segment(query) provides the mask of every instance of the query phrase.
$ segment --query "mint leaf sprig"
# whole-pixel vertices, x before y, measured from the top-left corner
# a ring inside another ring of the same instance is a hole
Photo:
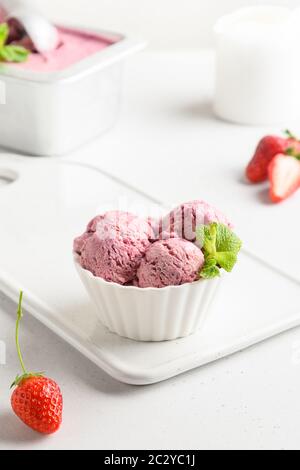
[[[7,23],[2,23],[0,26],[0,62],[4,62],[17,63],[25,62],[28,58],[30,51],[25,48],[21,46],[10,44],[12,45],[6,45],[9,35],[9,27]]]
[[[196,231],[196,237],[198,242],[202,248],[205,258],[205,263],[199,274],[200,277],[206,279],[212,279],[220,275],[220,271],[222,268],[228,272],[232,271],[237,261],[238,254],[242,246],[242,242],[234,232],[230,228],[225,225],[216,223],[213,223],[207,226],[203,225],[199,226]]]

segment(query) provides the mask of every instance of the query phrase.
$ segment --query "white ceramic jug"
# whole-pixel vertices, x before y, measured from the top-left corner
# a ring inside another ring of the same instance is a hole
[[[300,44],[300,9],[292,10],[284,7],[258,6],[242,9],[219,20],[215,26],[216,43],[216,76],[215,109],[216,114],[223,119],[242,124],[259,125],[269,125],[283,123],[300,117],[300,56],[299,52]]]

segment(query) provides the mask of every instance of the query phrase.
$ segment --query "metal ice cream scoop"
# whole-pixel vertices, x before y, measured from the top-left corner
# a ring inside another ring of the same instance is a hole
[[[28,6],[26,2],[21,0],[0,0],[0,6],[4,11],[6,20],[17,22],[21,30],[22,28],[31,40],[36,50],[41,53],[47,53],[57,48],[60,42],[59,34],[56,27],[51,22]]]

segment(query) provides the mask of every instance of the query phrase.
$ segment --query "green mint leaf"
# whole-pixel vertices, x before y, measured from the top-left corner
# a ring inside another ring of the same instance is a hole
[[[196,235],[197,241],[199,246],[209,253],[213,252],[216,241],[216,235],[215,233],[211,233],[210,228],[209,226],[205,225],[200,225],[196,230]]]
[[[199,275],[200,275],[201,278],[206,279],[212,279],[216,277],[220,276],[220,270],[218,266],[217,265],[216,260],[212,259],[208,259],[202,269]]]
[[[0,48],[1,48],[6,44],[9,34],[9,27],[7,23],[4,23],[0,24]]]
[[[237,255],[241,249],[242,243],[241,241],[230,228],[225,225],[221,224],[211,224],[215,226],[214,230],[216,231],[216,252],[231,252]]]
[[[232,271],[237,261],[237,256],[238,255],[233,252],[220,252],[216,254],[216,261],[219,266],[228,272]]]
[[[242,244],[241,240],[237,236],[230,228],[225,225],[216,223],[213,223],[207,226],[199,226],[196,232],[197,240],[203,251],[205,258],[205,264],[199,276],[208,279],[212,278],[220,274],[220,268],[222,268],[228,272],[231,272],[237,261],[237,256],[241,248]]]
[[[18,63],[26,61],[30,52],[22,46],[13,45],[6,45],[9,35],[9,27],[7,23],[2,23],[0,26],[0,61],[5,62],[14,62]]]
[[[28,50],[21,46],[9,45],[5,46],[0,49],[0,58],[2,61],[9,62],[21,63],[26,61],[30,53]]]

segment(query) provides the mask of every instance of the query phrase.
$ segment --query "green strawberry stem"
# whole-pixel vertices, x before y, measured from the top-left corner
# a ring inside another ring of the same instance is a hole
[[[300,154],[298,153],[297,152],[294,148],[290,147],[285,151],[285,153],[288,157],[289,156],[296,158],[298,160],[300,160]]]
[[[18,357],[20,362],[23,374],[20,376],[18,375],[15,380],[11,386],[11,388],[12,388],[21,384],[24,380],[35,377],[41,377],[45,374],[43,372],[31,373],[33,372],[28,372],[24,364],[23,356],[22,355],[19,340],[19,333],[20,323],[23,316],[22,304],[23,298],[23,291],[20,291],[19,302],[18,304],[17,317],[15,335],[15,339]]]
[[[19,359],[24,375],[26,375],[27,371],[25,367],[21,351],[19,340],[19,330],[20,322],[22,318],[23,314],[22,310],[23,292],[22,290],[20,293],[17,314],[16,328],[15,337],[17,351]]]
[[[284,133],[289,139],[298,140],[296,136],[289,130],[288,129],[284,131]]]

